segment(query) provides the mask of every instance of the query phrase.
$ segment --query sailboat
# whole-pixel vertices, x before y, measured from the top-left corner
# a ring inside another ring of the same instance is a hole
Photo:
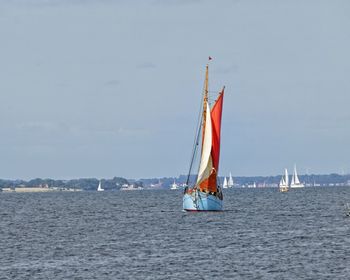
[[[279,184],[279,191],[282,192],[286,192],[290,189],[288,187],[289,183],[288,172],[286,168],[285,169],[285,173],[283,177],[282,175],[282,177]]]
[[[234,184],[231,172],[230,172],[229,176],[228,185],[229,188],[232,188]]]
[[[104,190],[101,186],[101,181],[100,181],[98,186],[97,191],[104,191]]]
[[[224,189],[228,188],[228,184],[227,179],[228,178],[224,177],[223,188],[226,188]]]
[[[297,174],[296,165],[294,165],[294,169],[291,182],[290,188],[303,188],[304,186],[304,184],[300,182]]]
[[[223,208],[223,196],[222,189],[218,183],[219,160],[220,150],[220,143],[221,121],[224,92],[225,87],[221,90],[212,106],[209,103],[209,91],[208,86],[209,66],[207,63],[205,77],[204,88],[199,121],[196,133],[195,141],[190,166],[183,198],[183,209],[187,211],[221,211]],[[194,161],[196,155],[200,156],[198,171],[195,181],[190,183],[191,173]]]
[[[180,187],[176,184],[175,179],[174,177],[174,181],[172,185],[171,183],[171,188],[169,189],[174,190],[176,190]]]

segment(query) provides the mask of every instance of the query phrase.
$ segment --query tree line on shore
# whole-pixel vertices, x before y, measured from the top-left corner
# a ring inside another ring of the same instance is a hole
[[[115,177],[111,179],[108,179],[85,178],[66,180],[60,180],[48,179],[36,178],[28,181],[24,180],[8,180],[0,179],[0,188],[26,187],[41,187],[60,188],[88,190],[96,190],[100,180],[105,190],[118,190],[125,184],[129,185],[130,184],[128,180],[124,178],[120,177]],[[138,182],[133,183],[136,184],[143,184]]]
[[[0,188],[27,187],[39,187],[62,188],[88,190],[96,190],[100,180],[104,190],[119,190],[124,185],[128,185],[132,184],[136,187],[145,187],[152,188],[151,185],[158,186],[155,188],[167,189],[174,181],[178,184],[186,183],[187,179],[187,175],[181,175],[177,177],[167,177],[133,180],[135,179],[126,179],[122,177],[114,177],[110,179],[85,178],[66,180],[45,179],[37,178],[26,181],[27,180],[12,180],[0,179]],[[320,185],[350,185],[350,175],[341,175],[333,173],[334,174],[322,175],[313,174],[309,175],[299,175],[300,181],[311,185],[315,184]],[[276,176],[234,176],[234,183],[238,185],[246,185],[254,183],[259,184],[278,184],[282,175],[278,175]],[[194,182],[196,177],[192,174],[190,177],[190,182]],[[219,179],[223,181],[223,176]]]

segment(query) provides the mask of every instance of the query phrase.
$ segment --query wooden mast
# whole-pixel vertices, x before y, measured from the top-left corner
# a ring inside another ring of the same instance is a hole
[[[208,63],[206,66],[206,70],[204,86],[203,99],[203,105],[202,124],[202,135],[201,152],[201,156],[202,158],[203,151],[204,139],[205,135],[206,121],[207,110],[208,94]],[[195,189],[199,186],[195,185]]]
[[[204,93],[203,108],[202,125],[202,148],[203,148],[203,144],[205,128],[206,117],[207,111],[208,93],[208,63],[206,66],[205,82],[204,85]],[[201,150],[203,151],[203,149]]]

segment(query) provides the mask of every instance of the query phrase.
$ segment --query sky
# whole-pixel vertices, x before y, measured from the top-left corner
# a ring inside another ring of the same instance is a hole
[[[350,141],[350,2],[346,0],[325,1],[319,0],[262,1],[158,0],[130,1],[92,0],[1,0],[0,8],[0,178],[16,179],[43,178],[65,179],[85,177],[108,178],[119,176],[133,179],[177,176],[188,172],[206,65],[209,55],[214,59],[210,61],[209,86],[212,93],[226,86],[222,126],[222,142],[219,174],[226,175],[230,172],[235,176],[273,175],[282,174],[284,167],[291,169],[296,163],[299,173],[350,173],[349,145]]]

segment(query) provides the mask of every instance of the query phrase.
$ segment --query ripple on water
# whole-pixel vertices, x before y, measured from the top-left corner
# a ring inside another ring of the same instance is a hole
[[[245,189],[231,189],[225,192],[225,212],[187,213],[181,210],[182,198],[180,192],[165,191],[111,192],[99,193],[95,192],[27,194],[10,194],[0,193],[0,275],[6,279],[187,279],[347,279],[349,275],[350,251],[350,218],[345,218],[343,205],[350,200],[350,188],[297,189],[283,195],[272,189],[249,190]]]

